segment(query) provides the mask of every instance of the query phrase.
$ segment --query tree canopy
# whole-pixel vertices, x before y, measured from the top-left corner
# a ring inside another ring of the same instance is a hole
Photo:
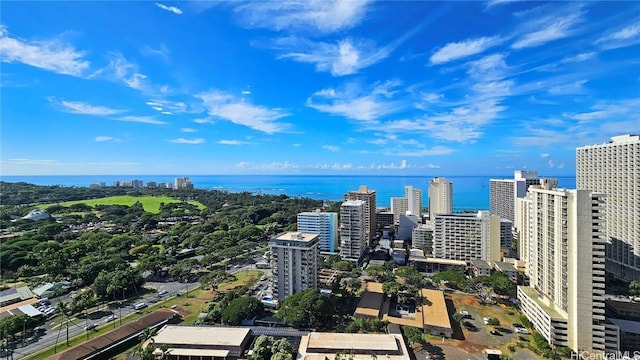
[[[329,298],[321,294],[319,290],[315,289],[309,289],[290,296],[282,303],[277,315],[291,325],[298,328],[306,328],[325,329],[331,327],[333,315],[335,310],[333,304]]]
[[[254,297],[242,296],[244,297],[237,298],[231,301],[222,312],[221,323],[229,325],[240,325],[243,320],[252,319],[260,315],[264,312],[264,306],[259,300]]]

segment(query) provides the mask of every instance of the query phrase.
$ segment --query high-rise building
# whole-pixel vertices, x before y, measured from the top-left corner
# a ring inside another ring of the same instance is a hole
[[[320,256],[319,247],[319,235],[296,232],[290,232],[286,233],[282,233],[271,238],[270,244],[272,256],[271,261],[273,288],[273,294],[281,303],[287,297],[301,291],[312,288],[317,288],[319,283]]]
[[[176,190],[189,189],[193,189],[193,185],[189,178],[187,177],[183,177],[179,178],[175,178],[174,184],[175,183],[174,189]]]
[[[394,216],[394,220],[396,223],[399,221],[399,217],[400,215],[404,215],[407,213],[408,209],[408,199],[405,197],[391,197],[391,210]]]
[[[607,211],[605,216],[606,228],[606,245],[607,271],[615,276],[629,280],[640,280],[640,135],[624,135],[612,137],[609,142],[603,144],[580,147],[576,149],[576,181],[578,189],[591,190],[606,194]]]
[[[339,252],[338,223],[338,214],[333,212],[322,212],[318,209],[312,212],[302,212],[297,215],[297,231],[304,233],[320,234],[319,247],[321,252],[334,253]]]
[[[412,236],[412,248],[418,249],[427,251],[424,254],[431,254],[433,247],[433,226],[430,224],[420,224],[413,229]]]
[[[360,186],[358,190],[350,191],[344,196],[344,200],[362,200],[365,204],[365,216],[366,228],[367,246],[376,233],[376,190],[371,190],[366,186]]]
[[[405,188],[405,197],[407,200],[407,207],[410,215],[415,215],[418,219],[422,219],[422,190],[419,188],[415,188],[408,184]]]
[[[434,219],[433,244],[433,255],[438,258],[468,261],[476,259],[488,261],[495,261],[500,260],[500,249],[501,237],[500,218],[491,214],[487,211],[480,211],[476,214],[436,214]]]
[[[340,254],[343,259],[351,260],[355,261],[359,260],[368,243],[366,228],[366,205],[365,201],[359,200],[347,200],[342,203],[340,210]]]
[[[490,212],[494,215],[500,216],[502,218],[515,222],[515,203],[517,198],[521,198],[526,195],[527,189],[530,185],[537,185],[541,182],[536,171],[525,171],[519,170],[514,172],[514,179],[490,179]]]
[[[453,211],[453,201],[452,182],[447,180],[443,177],[436,177],[430,181],[428,194],[429,200],[429,221],[434,221],[434,216],[437,214],[451,214]]]
[[[134,179],[133,181],[132,179],[132,188],[135,189],[140,189],[142,188],[144,184],[143,180]]]
[[[542,185],[530,187],[527,196],[518,200],[518,222],[522,227],[520,236],[520,255],[525,264],[525,272],[530,282],[530,286],[519,286],[517,291],[522,310],[538,332],[552,345],[568,347],[577,352],[586,351],[604,351],[606,347],[604,298],[605,290],[605,249],[602,231],[604,227],[605,195],[585,190],[554,189]]]

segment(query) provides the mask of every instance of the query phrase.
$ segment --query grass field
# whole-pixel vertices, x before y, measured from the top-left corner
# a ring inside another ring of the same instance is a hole
[[[139,201],[147,212],[154,213],[159,213],[161,203],[179,203],[180,200],[166,196],[127,196],[114,196],[96,199],[79,200],[74,201],[63,202],[59,204],[66,207],[76,204],[83,203],[93,207],[97,205],[123,205],[130,206]],[[196,201],[192,201],[188,203],[195,205],[201,210],[206,208],[204,205]],[[46,207],[55,204],[47,204],[40,207]]]

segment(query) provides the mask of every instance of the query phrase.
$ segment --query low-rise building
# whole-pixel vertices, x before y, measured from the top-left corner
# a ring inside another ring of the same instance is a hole
[[[26,286],[11,288],[0,292],[0,306],[3,307],[12,304],[24,301],[35,297],[34,291],[33,293],[30,288]]]
[[[242,328],[199,326],[188,326],[168,325],[161,329],[153,338],[153,342],[148,342],[145,346],[153,345],[156,349],[165,346],[172,359],[180,360],[187,359],[212,360],[233,359],[241,357],[249,342],[251,329],[247,327]]]
[[[370,360],[377,357],[384,358],[388,360],[409,360],[410,356],[401,335],[391,334],[363,334],[341,333],[320,333],[314,332],[302,337],[298,350],[297,360],[315,360],[336,359],[341,355],[348,356],[349,359],[360,360]]]
[[[490,276],[492,268],[486,261],[478,259],[475,259],[470,261],[470,266],[474,276]]]
[[[494,264],[495,269],[507,275],[515,284],[517,281],[518,270],[511,264],[506,262],[496,261]]]

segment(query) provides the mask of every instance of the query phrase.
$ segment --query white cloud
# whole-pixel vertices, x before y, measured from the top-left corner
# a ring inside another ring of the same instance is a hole
[[[149,124],[160,125],[165,125],[169,123],[161,121],[155,119],[154,117],[146,116],[123,116],[125,117],[115,118],[115,120],[116,120],[128,122],[133,122]]]
[[[640,43],[640,22],[635,22],[607,35],[604,36],[596,41],[596,44],[600,45],[603,49],[612,49],[630,46],[635,44]]]
[[[441,64],[481,53],[492,47],[497,45],[503,41],[500,37],[481,37],[480,38],[470,39],[458,42],[449,43],[436,51],[430,58],[430,63],[433,65]]]
[[[181,128],[181,131],[187,133],[193,133],[197,132],[197,130],[192,128]]]
[[[584,85],[588,80],[580,80],[571,83],[559,85],[554,86],[548,89],[549,94],[556,95],[560,95],[581,94],[586,92]]]
[[[137,65],[126,60],[122,54],[116,53],[111,54],[111,59],[108,66],[111,76],[117,81],[122,81],[127,86],[137,90],[149,92],[151,91],[149,85],[146,80],[147,76],[140,73]]]
[[[213,119],[209,118],[204,118],[202,119],[198,119],[192,120],[196,123],[201,124],[212,124],[216,122]]]
[[[337,152],[340,151],[340,148],[336,146],[332,145],[323,145],[322,148],[329,151],[333,152]]]
[[[159,49],[153,48],[152,47],[148,45],[144,45],[140,51],[143,55],[150,56],[156,56],[161,57],[164,61],[168,61],[169,59],[169,51],[166,45],[162,44]]]
[[[155,3],[155,5],[159,8],[173,13],[179,15],[180,15],[184,12],[179,8],[174,6],[169,6],[159,3]]]
[[[33,41],[29,42],[16,38],[10,36],[5,26],[0,25],[0,58],[2,62],[11,63],[16,62],[39,68],[61,74],[81,77],[90,67],[90,62],[84,59],[85,53],[77,50],[71,45],[63,43],[59,40]]]
[[[252,94],[251,91],[247,90],[244,90],[240,93],[243,95],[250,95]]]
[[[242,145],[249,144],[249,142],[238,140],[220,140],[216,143],[223,145]]]
[[[595,52],[587,52],[585,53],[581,53],[577,55],[569,57],[567,57],[561,60],[562,63],[572,63],[583,62],[589,60],[593,58],[597,55]]]
[[[91,105],[85,102],[65,101],[63,100],[58,103],[62,108],[63,111],[75,114],[87,115],[100,116],[105,116],[117,114],[122,113],[127,111],[125,110],[120,110],[102,106],[97,106]],[[56,101],[53,97],[48,99],[53,102]]]
[[[352,119],[368,122],[375,121],[384,116],[400,110],[406,107],[406,101],[396,100],[392,99],[396,94],[401,83],[398,81],[386,81],[388,82],[374,84],[366,94],[356,86],[347,85],[344,90],[338,90],[331,88],[320,90],[307,99],[307,106],[323,112],[346,117]]]
[[[548,153],[541,153],[540,156],[542,158],[549,158],[550,156],[550,154]]]
[[[385,155],[406,156],[416,157],[433,156],[437,156],[451,154],[454,150],[450,148],[445,146],[435,146],[431,148],[417,149],[409,149],[411,150],[397,148],[393,149],[388,149],[385,151]]]
[[[316,42],[294,38],[283,38],[276,41],[277,46],[284,50],[284,54],[280,55],[279,58],[290,58],[298,62],[315,64],[317,71],[330,73],[334,76],[343,76],[357,73],[362,69],[366,68],[388,57],[393,47],[385,47],[381,48],[377,47],[373,41],[364,39],[356,39],[348,38],[341,40],[336,43]]]
[[[549,158],[548,163],[549,168],[553,168],[554,166],[554,162],[551,158],[550,160]]]
[[[201,144],[205,143],[205,139],[201,138],[189,139],[182,138],[178,138],[176,139],[169,140],[167,141],[171,143],[182,144],[187,144],[194,145]]]
[[[311,32],[330,33],[351,28],[358,24],[364,18],[369,2],[368,0],[319,0],[297,1],[274,1],[240,2],[232,3],[236,12],[240,15],[242,24],[251,28],[261,27],[277,31],[286,30],[299,30]]]
[[[94,139],[95,142],[105,142],[110,141],[119,142],[120,140],[114,137],[108,136],[99,136]]]
[[[590,111],[578,113],[564,113],[563,116],[582,122],[617,122],[631,120],[638,120],[638,115],[640,112],[640,98],[632,98],[630,99],[623,99],[612,101],[602,101],[595,104],[591,107]]]
[[[270,134],[280,132],[290,125],[278,122],[279,119],[291,115],[278,108],[268,108],[263,106],[251,104],[235,98],[233,95],[216,90],[210,90],[209,92],[197,94],[196,97],[202,100],[203,104],[209,115],[230,121],[238,125],[246,126],[255,130]]]
[[[528,15],[538,15],[534,13],[542,13],[543,15],[534,18],[523,23],[522,28],[523,35],[519,36],[517,40],[510,46],[514,49],[519,49],[539,46],[549,42],[571,36],[576,33],[575,26],[583,21],[584,11],[575,8],[575,6],[566,6],[568,7],[552,9],[547,7],[541,7]]]
[[[488,9],[493,7],[516,2],[525,1],[523,0],[487,0],[485,4],[485,9]]]
[[[33,159],[19,158],[17,159],[9,159],[8,161],[16,164],[23,165],[54,165],[58,164],[58,160],[53,160],[45,159],[47,160],[37,159]]]

